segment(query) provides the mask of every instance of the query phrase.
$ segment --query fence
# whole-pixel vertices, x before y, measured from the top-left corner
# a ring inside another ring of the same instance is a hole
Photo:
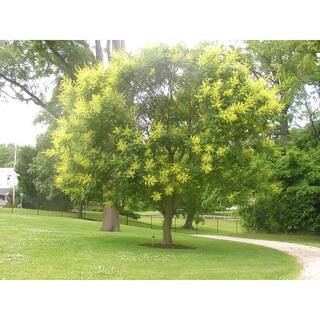
[[[241,227],[239,222],[239,218],[229,216],[217,215],[204,215],[203,217],[204,221],[194,225],[196,229],[192,232],[201,233],[237,233],[241,232]],[[147,214],[141,213],[140,219],[135,219],[131,217],[120,215],[120,224],[148,228],[158,230],[162,230],[163,218],[162,214]],[[49,210],[37,209],[15,208],[0,208],[0,212],[7,213],[30,215],[53,216],[57,216],[75,218],[79,218],[78,212],[74,211]],[[87,210],[83,212],[83,219],[95,221],[102,221],[102,212]],[[181,231],[186,219],[182,217],[174,217],[172,223],[172,231],[177,232]]]
[[[203,217],[204,221],[197,224],[195,224],[195,232],[198,233],[200,232],[203,233],[207,232],[210,233],[214,232],[217,233],[221,232],[226,233],[237,233],[241,232],[240,219],[236,217],[227,216],[211,215],[204,215]],[[123,224],[129,225],[149,227],[151,229],[162,229],[163,220],[163,216],[160,214],[142,214],[139,220],[137,220],[127,217],[125,219],[125,223]],[[172,223],[172,231],[176,232],[179,231],[185,222],[185,218],[181,217],[174,217]]]

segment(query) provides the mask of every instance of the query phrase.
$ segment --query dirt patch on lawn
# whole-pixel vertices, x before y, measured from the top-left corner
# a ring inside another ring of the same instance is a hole
[[[185,246],[186,245],[172,244],[171,246],[167,246],[161,243],[146,243],[144,244],[140,244],[141,246],[153,248],[168,249],[196,249],[195,247]]]

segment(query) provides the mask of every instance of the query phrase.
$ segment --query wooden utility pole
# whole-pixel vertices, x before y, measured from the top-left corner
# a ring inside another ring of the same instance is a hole
[[[16,162],[17,146],[18,145],[14,144],[14,160],[13,165],[14,163],[13,182],[13,187],[12,204],[13,208],[15,205],[15,190],[16,192],[15,187],[16,180],[15,178],[16,174],[15,172]]]

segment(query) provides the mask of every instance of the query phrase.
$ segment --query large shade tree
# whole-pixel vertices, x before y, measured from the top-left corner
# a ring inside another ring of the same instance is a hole
[[[308,98],[312,97],[307,93],[312,91],[319,95],[320,71],[319,59],[320,49],[320,41],[304,40],[290,40],[286,41],[268,40],[259,41],[256,40],[252,41],[246,41],[246,50],[249,54],[251,62],[253,74],[258,78],[262,77],[265,78],[269,85],[277,88],[280,100],[284,106],[282,110],[282,115],[279,119],[279,124],[278,134],[284,143],[289,143],[289,130],[290,124],[294,115],[298,114],[297,109],[304,107],[302,113],[306,113],[308,120],[313,121],[314,116],[308,103]]]
[[[238,54],[215,47],[200,46],[192,50],[180,45],[170,48],[164,45],[145,49],[139,54],[132,56],[121,54],[114,56],[107,71],[100,69],[86,69],[79,72],[76,82],[67,81],[63,89],[62,99],[69,115],[60,125],[56,132],[53,153],[60,158],[57,181],[60,187],[76,194],[82,190],[93,190],[98,187],[105,190],[104,196],[115,208],[120,208],[128,197],[151,202],[158,207],[164,216],[163,243],[166,247],[172,246],[171,226],[173,218],[188,190],[209,184],[216,190],[223,189],[226,197],[237,198],[237,191],[242,190],[241,181],[248,176],[248,167],[255,158],[255,154],[264,152],[273,146],[266,134],[279,112],[280,105],[273,90],[266,87],[265,82],[251,78],[249,69],[242,63]],[[241,184],[227,187],[226,180]]]

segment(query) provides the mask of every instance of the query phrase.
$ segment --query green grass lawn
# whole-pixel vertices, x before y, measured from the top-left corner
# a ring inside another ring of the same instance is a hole
[[[106,233],[100,231],[100,222],[76,219],[51,215],[22,214],[24,209],[20,209],[20,214],[12,214],[0,209],[0,279],[7,279],[291,279],[296,278],[299,272],[299,266],[293,257],[279,251],[254,245],[211,240],[191,237],[190,233],[184,233],[178,229],[173,235],[175,243],[195,247],[195,249],[177,249],[173,250],[143,247],[139,244],[151,242],[152,235],[156,236],[156,241],[160,242],[163,234],[159,228],[154,229],[123,225],[120,233]]]

